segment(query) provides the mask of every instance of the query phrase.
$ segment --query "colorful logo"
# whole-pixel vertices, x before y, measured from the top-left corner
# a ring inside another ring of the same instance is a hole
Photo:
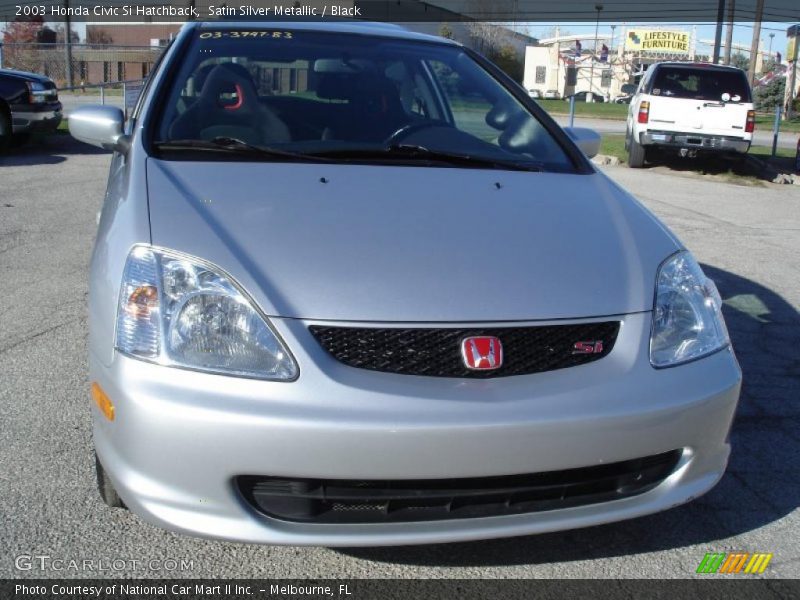
[[[752,574],[763,573],[774,555],[771,553],[753,553],[740,552],[736,553],[706,553],[695,572],[706,574],[717,573],[721,574],[730,573],[741,573]]]
[[[503,360],[503,351],[501,342],[497,337],[491,336],[476,336],[466,338],[462,341],[461,346],[462,359],[466,367],[471,370],[492,370],[497,369],[502,366]]]

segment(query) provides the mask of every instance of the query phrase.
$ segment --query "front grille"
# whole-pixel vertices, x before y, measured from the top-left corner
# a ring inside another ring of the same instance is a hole
[[[611,501],[638,495],[654,488],[673,472],[681,456],[680,449],[652,456],[598,466],[512,476],[431,480],[349,480],[295,479],[255,476],[239,476],[235,483],[240,493],[255,510],[269,517],[296,522],[331,523],[369,523],[425,521],[509,515],[552,510]]]
[[[617,321],[574,324],[497,328],[390,328],[311,326],[310,331],[322,346],[337,360],[352,367],[392,373],[429,376],[486,378],[537,373],[585,364],[602,358],[612,351],[621,324]],[[503,345],[503,365],[496,370],[478,371],[467,369],[462,360],[460,347],[462,339],[473,336],[497,336]],[[602,342],[602,351],[590,354],[574,354],[574,344],[579,341]]]

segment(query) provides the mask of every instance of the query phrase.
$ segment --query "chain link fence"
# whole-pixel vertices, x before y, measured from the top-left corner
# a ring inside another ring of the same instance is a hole
[[[164,49],[158,46],[130,46],[72,43],[69,49],[65,43],[46,44],[42,43],[7,43],[2,46],[0,67],[33,72],[45,75],[54,81],[59,88],[84,86],[145,78]]]

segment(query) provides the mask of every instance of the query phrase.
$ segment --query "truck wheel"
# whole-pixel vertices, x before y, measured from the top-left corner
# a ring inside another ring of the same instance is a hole
[[[0,152],[6,150],[10,144],[12,136],[12,132],[11,121],[7,112],[2,105],[0,108]]]
[[[24,145],[30,141],[32,137],[30,133],[20,133],[12,136],[11,140],[11,144],[15,147],[20,147]]]
[[[727,156],[727,161],[729,166],[736,170],[743,170],[747,168],[748,154],[744,153],[734,153]]]
[[[628,145],[628,165],[632,168],[641,168],[645,163],[647,159],[647,149],[643,146],[634,138],[630,137]]]
[[[96,471],[96,478],[99,494],[106,505],[112,508],[126,508],[123,502],[117,493],[111,482],[108,478],[95,451]]]

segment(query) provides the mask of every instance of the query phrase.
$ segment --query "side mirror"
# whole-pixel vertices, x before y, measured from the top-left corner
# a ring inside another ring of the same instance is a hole
[[[635,84],[623,84],[620,89],[621,93],[627,95],[631,95],[635,94],[638,88],[639,87]]]
[[[592,158],[599,153],[601,141],[601,136],[593,129],[577,127],[570,128],[564,130],[588,158]]]
[[[130,137],[124,134],[124,114],[119,108],[99,105],[101,106],[86,106],[80,107],[71,112],[68,118],[69,133],[77,140],[108,150],[126,152],[130,146]]]

